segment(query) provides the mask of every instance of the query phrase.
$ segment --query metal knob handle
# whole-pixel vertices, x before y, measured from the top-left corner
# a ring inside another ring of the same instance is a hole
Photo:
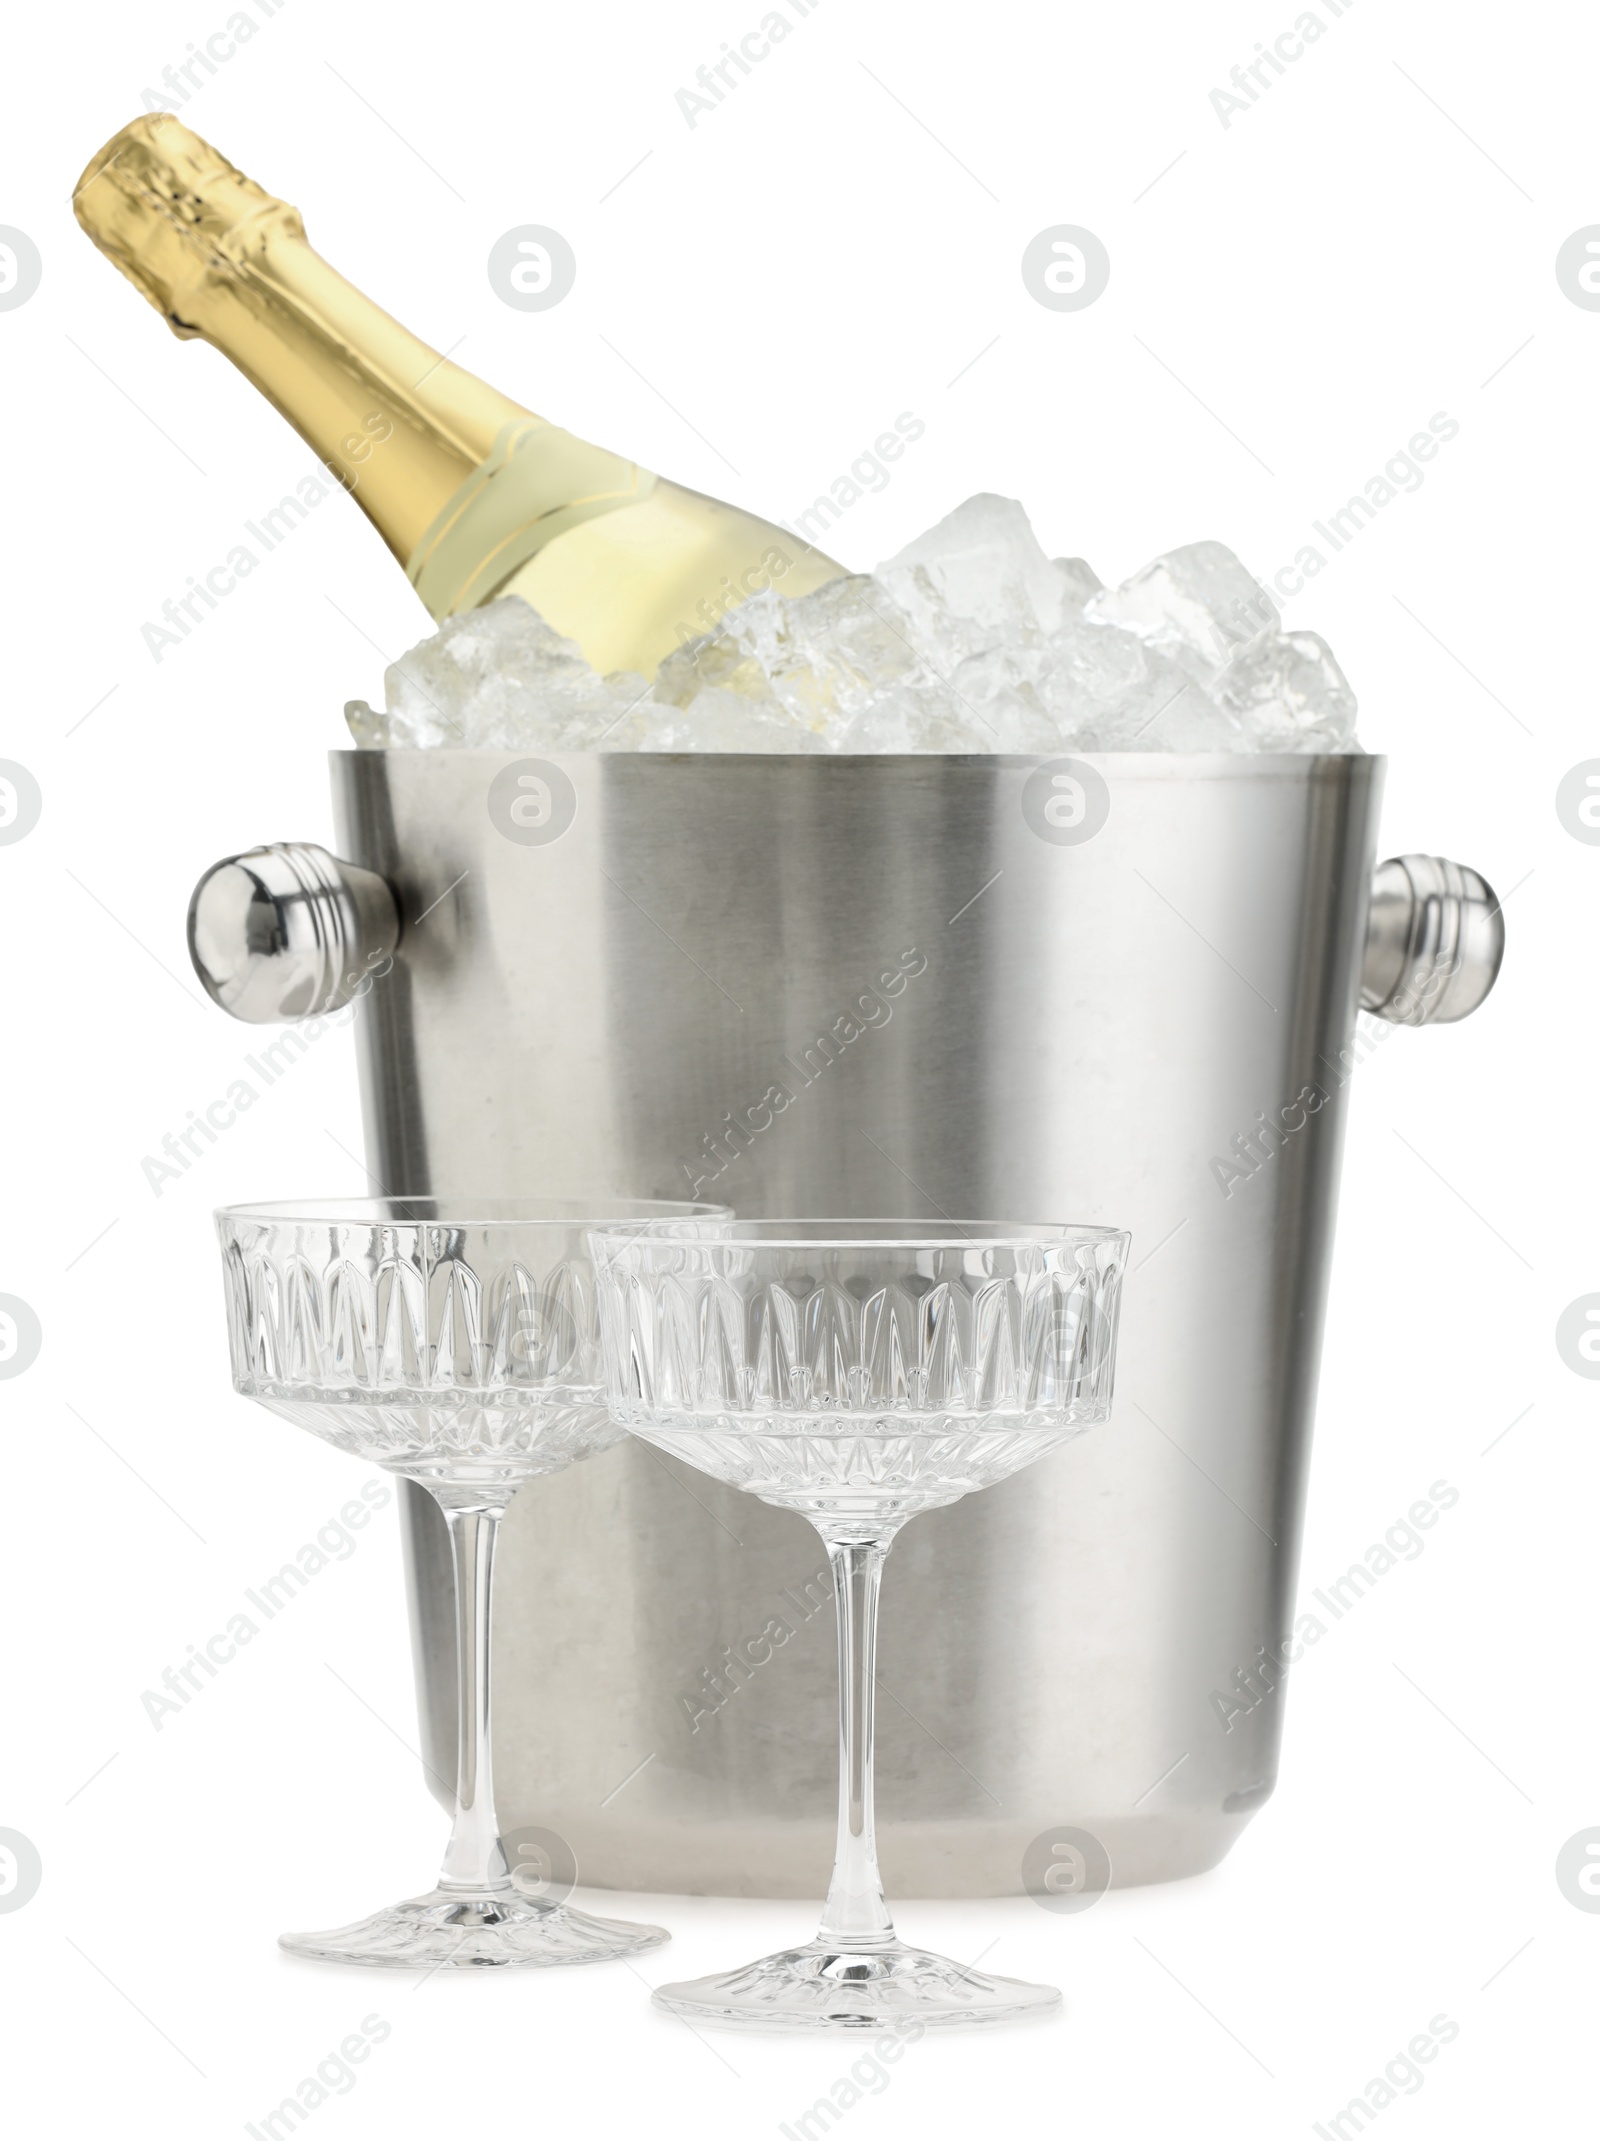
[[[1361,1008],[1389,1022],[1414,1026],[1458,1021],[1480,1006],[1493,986],[1503,957],[1505,935],[1502,909],[1491,888],[1478,872],[1444,858],[1409,854],[1383,862],[1374,875],[1362,977]]]
[[[251,1023],[287,1023],[337,1010],[351,1001],[364,981],[393,953],[400,936],[399,911],[387,881],[312,844],[284,843],[260,847],[218,863],[201,878],[190,902],[187,939],[195,968],[210,997],[232,1016]]]

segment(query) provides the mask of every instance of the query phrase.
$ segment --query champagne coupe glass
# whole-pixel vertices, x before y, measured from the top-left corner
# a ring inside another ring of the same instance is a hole
[[[732,1971],[658,1989],[655,2004],[688,2020],[756,2030],[987,2024],[1057,2011],[1059,1991],[980,1972],[900,1942],[884,1896],[874,1847],[873,1750],[875,1623],[880,1572],[896,1532],[913,1515],[999,1481],[1058,1447],[1110,1413],[1119,1292],[1130,1236],[1104,1227],[910,1221],[769,1221],[725,1225],[714,1240],[598,1233],[594,1244],[608,1405],[626,1428],[716,1478],[811,1519],[826,1546],[833,1571],[840,1667],[840,1781],[836,1863],[816,1938]]]
[[[341,1449],[425,1485],[442,1508],[452,1541],[456,1593],[459,1729],[456,1816],[436,1887],[337,1931],[284,1934],[280,1945],[302,1957],[401,1968],[528,1966],[601,1961],[650,1949],[669,1937],[656,1927],[596,1918],[517,1885],[501,1845],[493,1793],[490,1656],[493,1554],[500,1517],[526,1479],[561,1470],[621,1439],[601,1400],[596,1304],[588,1241],[597,1221],[622,1228],[716,1223],[717,1206],[595,1198],[584,1203],[390,1198],[235,1207],[218,1213],[235,1389]]]

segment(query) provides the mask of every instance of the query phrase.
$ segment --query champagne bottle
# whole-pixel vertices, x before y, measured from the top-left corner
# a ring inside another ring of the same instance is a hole
[[[511,593],[523,595],[602,672],[628,668],[649,676],[674,645],[713,627],[722,613],[769,584],[794,597],[839,576],[844,569],[800,539],[745,512],[665,480],[538,417],[426,346],[330,268],[308,245],[299,212],[268,194],[168,113],[137,118],[92,159],[74,195],[79,223],[183,338],[202,337],[221,350],[298,431],[364,509],[436,620]]]

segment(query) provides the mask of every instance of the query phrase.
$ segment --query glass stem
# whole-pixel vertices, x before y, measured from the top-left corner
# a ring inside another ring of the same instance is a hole
[[[877,1862],[873,1794],[873,1755],[876,1625],[880,1576],[893,1534],[866,1541],[832,1536],[822,1530],[833,1573],[839,1656],[840,1731],[839,1744],[839,1805],[835,1864],[819,1928],[819,1939],[838,1949],[872,1951],[894,1944],[895,1933]]]
[[[439,1879],[440,1888],[505,1891],[512,1885],[500,1841],[494,1797],[491,1704],[491,1647],[493,1555],[503,1506],[453,1507],[441,1502],[452,1542],[456,1602],[458,1705],[458,1763],[454,1823]]]

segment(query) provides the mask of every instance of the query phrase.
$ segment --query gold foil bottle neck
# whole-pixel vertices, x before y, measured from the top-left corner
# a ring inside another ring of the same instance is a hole
[[[198,334],[189,302],[200,285],[234,273],[278,235],[304,239],[304,225],[297,209],[269,194],[169,113],[144,115],[123,129],[90,161],[74,192],[74,208],[81,226],[182,337]]]

